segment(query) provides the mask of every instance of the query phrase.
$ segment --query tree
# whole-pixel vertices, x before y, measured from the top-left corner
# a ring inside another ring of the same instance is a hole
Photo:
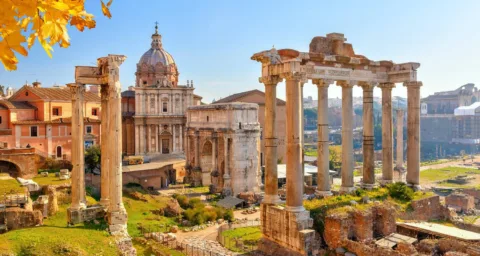
[[[329,168],[333,170],[334,170],[340,167],[341,165],[341,158],[342,152],[341,145],[337,145],[333,146],[329,146]]]
[[[25,47],[25,43],[29,49],[33,46],[36,38],[51,59],[52,46],[57,44],[61,47],[66,48],[70,45],[70,40],[66,26],[69,24],[76,27],[79,31],[83,31],[86,27],[90,29],[95,27],[96,23],[92,14],[86,12],[84,6],[86,0],[38,0],[34,1],[28,0],[0,0],[0,60],[7,71],[16,70],[18,62],[16,54],[20,54],[24,56],[28,56],[28,51]],[[112,17],[109,10],[112,0],[107,3],[101,2],[102,10],[103,14],[109,18]]]
[[[94,146],[88,148],[85,153],[85,164],[87,168],[86,168],[89,172],[93,172],[94,169],[99,167],[101,159],[101,151],[99,146],[98,145],[94,145]]]

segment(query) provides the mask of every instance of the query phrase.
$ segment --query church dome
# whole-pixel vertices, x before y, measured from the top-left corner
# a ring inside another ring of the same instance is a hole
[[[146,52],[142,55],[138,64],[140,65],[145,64],[155,66],[159,63],[161,63],[165,66],[168,66],[175,63],[173,58],[168,52],[163,49],[161,40],[161,36],[158,32],[157,25],[156,27],[155,34],[152,35],[152,39],[151,48]]]

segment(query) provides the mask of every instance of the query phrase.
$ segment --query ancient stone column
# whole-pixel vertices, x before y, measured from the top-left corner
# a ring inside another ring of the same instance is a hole
[[[200,162],[200,134],[198,130],[196,131],[195,132],[195,146],[194,144],[195,150],[195,166],[197,167],[201,167]]]
[[[301,88],[301,83],[306,83],[306,78],[304,74],[296,73],[287,73],[283,75],[286,80],[286,141],[287,147],[286,162],[287,172],[286,176],[287,182],[286,210],[293,212],[300,212],[305,210],[303,206],[303,184],[304,186],[302,167],[302,149],[303,137],[301,125]]]
[[[353,127],[352,123],[353,117],[353,102],[352,89],[355,83],[352,81],[337,81],[337,85],[342,87],[342,165],[341,170],[342,184],[340,190],[341,193],[349,193],[355,191],[354,182],[353,169],[354,165],[353,150]]]
[[[393,83],[381,83],[379,87],[381,88],[382,92],[382,181],[381,179],[382,186],[393,182],[393,129],[392,106],[392,90],[396,85]]]
[[[140,136],[139,136],[140,131],[139,126],[135,124],[135,155],[139,155],[140,151],[140,147],[139,142]],[[101,111],[103,111],[102,109]]]
[[[110,179],[110,203],[108,217],[109,228],[111,233],[120,232],[126,232],[127,214],[122,201],[122,135],[121,94],[121,85],[119,79],[119,67],[127,57],[120,55],[108,55],[108,82],[109,98],[108,102],[109,114],[108,122],[109,122],[108,133],[109,153],[110,159],[109,163]]]
[[[177,146],[176,143],[177,145],[176,141],[177,143],[176,138],[176,125],[174,124],[173,123],[172,128],[173,139],[172,148],[173,152],[176,152],[177,151],[177,147],[176,149]]]
[[[373,99],[373,94],[374,84],[365,82],[360,82],[359,84],[363,89],[363,178],[362,187],[366,189],[372,189],[375,185],[374,160],[374,122]]]
[[[159,144],[159,126],[157,125],[155,125],[155,140],[156,150],[154,150],[158,153],[160,151]]]
[[[396,142],[397,140],[396,154],[397,158],[396,159],[396,168],[399,170],[403,170],[404,166],[403,165],[403,137],[403,126],[404,110],[400,109],[397,109],[397,131]]]
[[[152,146],[151,143],[151,125],[148,125],[146,126],[147,130],[147,136],[146,140],[147,146],[147,153],[151,153],[152,152],[151,147]]]
[[[68,85],[72,94],[72,117],[71,132],[76,136],[72,136],[71,158],[73,167],[71,181],[71,193],[72,201],[70,209],[77,210],[86,208],[86,200],[85,187],[84,172],[85,174],[84,165],[84,102],[85,84],[72,83]]]
[[[110,176],[109,171],[110,166],[109,161],[109,145],[108,140],[109,124],[108,120],[110,115],[109,108],[109,95],[108,84],[102,84],[101,87],[101,143],[101,197],[100,204],[108,209],[109,203],[109,196],[110,192],[109,183]],[[136,154],[138,151],[138,144],[136,141]],[[138,130],[138,126],[136,126],[136,130]]]
[[[224,137],[224,173],[223,177],[224,181],[224,187],[222,193],[224,196],[228,196],[232,195],[231,185],[230,183],[231,181],[229,163],[229,154],[228,137]]]
[[[422,86],[422,82],[416,82],[407,82],[403,85],[407,88],[407,105],[408,103],[407,116],[407,183],[415,189],[420,189],[419,179],[420,165],[420,87]]]
[[[264,135],[265,157],[265,187],[264,189],[265,195],[262,203],[271,204],[275,204],[281,201],[278,195],[277,151],[276,122],[276,86],[282,79],[278,76],[269,76],[267,77],[262,77],[258,80],[265,85],[265,114]]]
[[[183,126],[184,125],[179,125],[179,130],[180,128],[179,135],[179,140],[180,152],[184,152],[183,135],[184,137]]]
[[[217,167],[217,152],[218,148],[217,141],[218,143],[217,137],[217,133],[215,132],[213,132],[212,137],[212,172],[218,170]]]
[[[317,114],[318,118],[317,131],[318,135],[317,148],[317,188],[315,192],[316,196],[321,197],[332,195],[331,190],[330,184],[329,163],[329,144],[328,109],[328,87],[333,81],[326,80],[320,79],[314,79],[312,82],[317,85],[318,89],[318,101]]]

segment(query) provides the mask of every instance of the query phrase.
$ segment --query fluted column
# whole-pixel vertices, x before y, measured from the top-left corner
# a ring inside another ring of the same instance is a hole
[[[382,179],[381,181],[382,185],[388,184],[393,182],[393,129],[392,106],[392,90],[396,85],[393,83],[383,83],[379,86],[382,91]]]
[[[108,120],[109,124],[108,131],[109,152],[110,159],[109,163],[110,181],[110,193],[109,197],[110,201],[109,208],[108,222],[110,226],[109,228],[111,232],[126,232],[127,214],[122,199],[122,125],[121,104],[121,85],[119,79],[119,66],[123,63],[126,58],[125,56],[109,56],[108,58],[108,87],[109,93],[108,98],[109,116]]]
[[[352,89],[355,83],[356,82],[350,81],[337,81],[337,85],[342,87],[342,165],[341,170],[342,184],[339,192],[345,193],[349,193],[355,190],[354,185],[353,166],[354,168],[353,149],[353,126],[352,122],[353,116],[353,100]]]
[[[363,176],[362,187],[368,189],[372,189],[375,185],[374,158],[374,123],[373,100],[373,92],[374,86],[372,83],[362,82],[358,84],[363,88]]]
[[[397,144],[396,151],[396,168],[400,171],[404,169],[403,162],[404,157],[403,156],[403,147],[404,149],[403,142],[403,128],[404,110],[400,109],[397,109],[397,133],[396,140]]]
[[[407,116],[407,183],[416,189],[420,189],[419,179],[420,165],[420,87],[422,86],[422,82],[408,82],[403,85],[407,88],[407,105],[408,103]]]
[[[102,143],[101,144],[101,197],[100,204],[108,209],[109,203],[109,196],[110,192],[109,183],[109,151],[108,135],[109,129],[109,122],[108,122],[110,114],[109,109],[109,95],[108,84],[103,84],[105,85],[101,85],[101,135],[100,133]],[[135,144],[136,148],[136,152],[138,152],[138,140]],[[136,126],[136,130],[138,130],[138,126]]]
[[[287,73],[283,76],[286,80],[286,141],[287,147],[286,162],[287,172],[286,176],[287,180],[287,185],[286,210],[294,212],[304,211],[303,202],[303,187],[302,156],[302,151],[303,137],[301,125],[301,105],[301,84],[306,82],[306,78],[304,74],[296,73]]]
[[[269,76],[267,77],[262,77],[258,80],[265,85],[265,112],[264,135],[265,157],[265,195],[262,203],[275,204],[281,201],[278,195],[277,151],[276,122],[276,86],[282,79],[278,76]]]
[[[84,114],[84,101],[85,85],[83,84],[72,83],[68,85],[72,94],[72,119],[71,130],[74,135],[72,139],[71,158],[73,167],[71,181],[71,193],[72,201],[70,209],[77,210],[86,208],[86,201],[84,172],[84,122],[83,118]]]
[[[317,144],[317,188],[315,192],[316,196],[322,197],[332,195],[331,190],[330,184],[329,161],[329,140],[328,107],[328,89],[329,85],[333,83],[333,81],[320,79],[314,79],[312,82],[317,85],[318,97],[317,115],[318,119],[317,128],[318,139]]]

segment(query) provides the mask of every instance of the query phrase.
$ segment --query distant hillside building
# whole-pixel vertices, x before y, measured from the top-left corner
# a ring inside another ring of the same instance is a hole
[[[476,88],[474,84],[468,83],[452,91],[437,92],[423,99],[422,100],[422,114],[454,114],[454,110],[459,107],[468,106],[478,101],[480,95],[480,91]]]
[[[260,124],[262,131],[264,126],[265,120],[265,93],[259,90],[251,90],[231,95],[227,97],[214,102],[211,104],[224,103],[242,102],[247,103],[255,103],[259,105],[258,114],[258,120]],[[285,135],[286,111],[285,106],[286,102],[282,100],[277,98],[276,121],[277,152],[278,162],[280,163],[284,163],[286,158],[285,153],[286,153],[285,146]],[[261,141],[261,147],[260,145],[261,153],[261,165],[265,164],[264,157],[265,147],[263,137],[263,133],[260,137]]]

